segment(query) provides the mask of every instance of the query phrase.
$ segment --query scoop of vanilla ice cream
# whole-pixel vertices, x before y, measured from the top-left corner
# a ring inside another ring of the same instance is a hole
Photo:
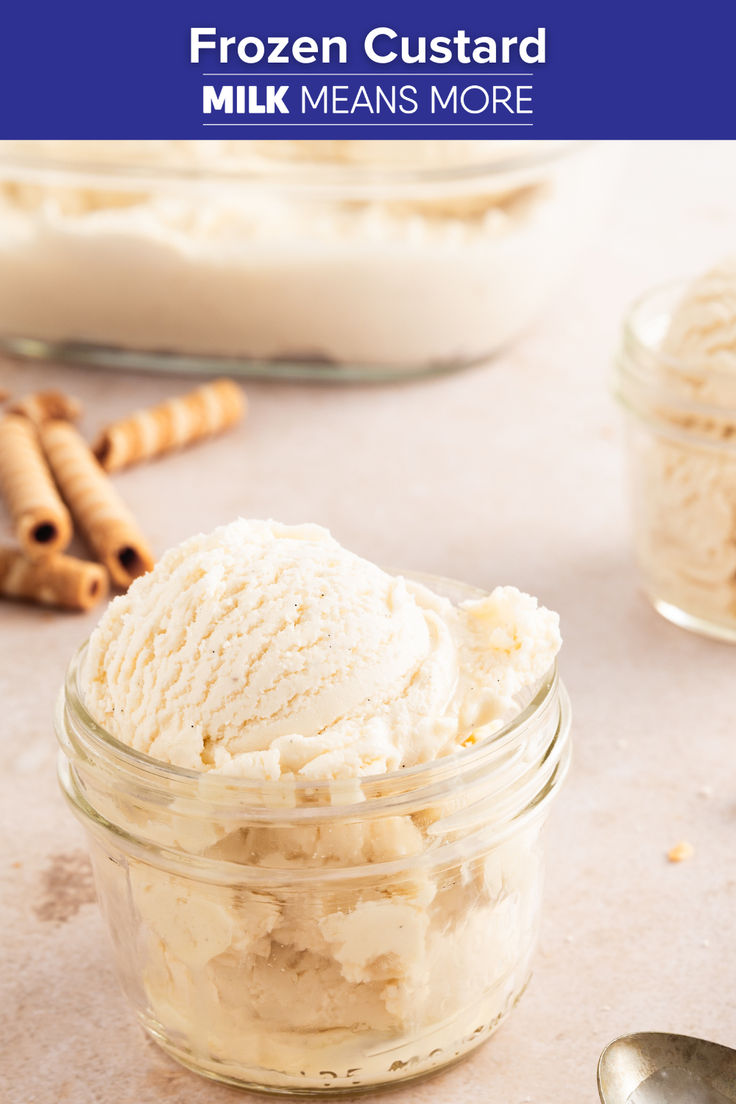
[[[114,737],[153,757],[182,767],[271,780],[290,774],[323,779],[377,774],[434,759],[477,737],[478,730],[500,725],[514,710],[518,693],[541,680],[561,646],[557,616],[513,588],[499,588],[487,597],[457,607],[420,584],[392,576],[340,546],[325,529],[311,525],[295,526],[240,519],[209,534],[196,536],[168,552],[153,570],[111,603],[90,641],[82,677],[87,709]]]
[[[663,351],[684,365],[704,371],[736,372],[736,255],[726,259],[690,284],[684,296],[674,310],[663,344]]]

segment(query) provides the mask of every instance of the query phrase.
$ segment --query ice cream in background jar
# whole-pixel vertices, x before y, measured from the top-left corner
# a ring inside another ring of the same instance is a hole
[[[560,641],[557,616],[511,586],[484,593],[447,580],[392,576],[344,549],[319,527],[240,521],[173,549],[105,613],[95,633],[71,664],[57,712],[62,787],[88,834],[100,903],[111,935],[120,981],[143,1026],[169,1053],[198,1072],[245,1087],[284,1092],[347,1092],[409,1080],[455,1061],[487,1039],[520,997],[529,979],[540,914],[543,824],[569,762],[569,706],[555,667]]]
[[[682,282],[654,291],[635,304],[628,317],[616,368],[616,391],[626,411],[629,464],[636,555],[644,589],[659,613],[680,626],[736,643],[736,259],[728,259],[692,282]]]
[[[16,354],[122,367],[248,375],[376,380],[447,371],[481,360],[515,338],[542,308],[595,229],[615,181],[618,156],[615,146],[565,142],[447,141],[214,141],[180,142],[17,142],[0,144],[0,346]]]

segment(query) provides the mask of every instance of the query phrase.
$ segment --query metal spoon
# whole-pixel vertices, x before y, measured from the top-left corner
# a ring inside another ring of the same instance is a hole
[[[602,1104],[733,1104],[736,1100],[736,1050],[697,1038],[666,1033],[651,1032],[626,1035],[614,1040],[603,1052],[598,1063],[598,1088]]]

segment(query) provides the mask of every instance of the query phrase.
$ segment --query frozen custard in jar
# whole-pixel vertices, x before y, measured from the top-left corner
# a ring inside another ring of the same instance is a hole
[[[100,901],[111,931],[121,983],[144,1026],[174,1057],[202,1073],[243,1086],[284,1092],[352,1091],[413,1078],[451,1062],[484,1041],[517,1001],[528,981],[540,910],[542,825],[568,765],[569,708],[556,672],[559,618],[511,586],[484,593],[450,581],[393,576],[342,548],[324,529],[241,520],[175,548],[113,604],[70,668],[57,715],[63,789],[88,831]]]
[[[722,262],[699,278],[658,289],[641,299],[629,315],[617,364],[617,392],[626,409],[636,552],[644,589],[660,613],[680,626],[723,639],[736,641],[736,259]]]

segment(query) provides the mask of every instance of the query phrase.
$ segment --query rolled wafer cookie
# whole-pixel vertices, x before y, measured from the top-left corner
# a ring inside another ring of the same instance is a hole
[[[37,561],[29,561],[18,548],[0,547],[0,596],[34,602],[38,604],[74,610],[88,610],[101,601],[108,591],[108,573],[101,564],[86,562],[66,555],[56,555]]]
[[[241,388],[230,379],[220,379],[202,386],[183,396],[177,397],[153,407],[138,411],[126,418],[111,424],[101,431],[93,447],[93,451],[104,469],[110,473],[140,461],[159,456],[225,430],[238,421],[243,414],[246,406],[245,396]]]
[[[59,419],[71,421],[77,421],[82,414],[82,407],[78,400],[58,390],[46,390],[30,394],[10,403],[7,408],[9,413],[23,414],[37,424],[50,419]]]
[[[16,535],[27,557],[33,560],[63,551],[70,542],[72,534],[71,517],[58,492],[42,450],[36,427],[26,416],[10,414],[0,418],[0,491],[8,506]]]
[[[49,421],[38,427],[41,441],[54,476],[84,539],[94,554],[107,568],[114,582],[121,587],[126,587],[137,577],[153,567],[154,558],[133,516],[103,471],[84,440],[74,426],[65,421]]]

